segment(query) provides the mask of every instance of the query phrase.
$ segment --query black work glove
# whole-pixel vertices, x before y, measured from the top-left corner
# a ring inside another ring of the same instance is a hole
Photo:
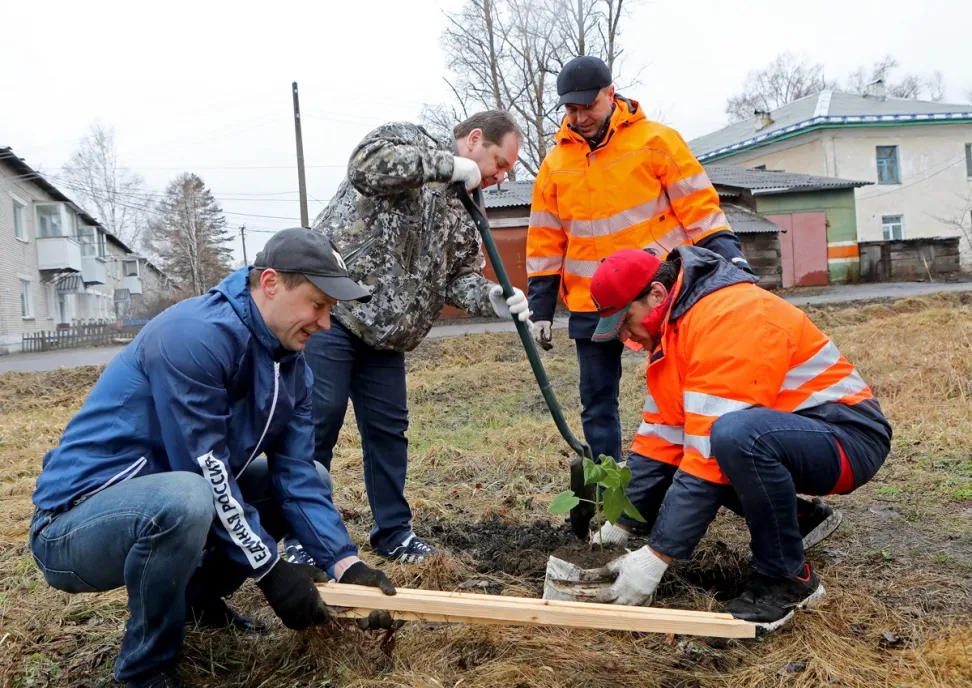
[[[339,583],[363,585],[378,588],[386,595],[395,595],[396,591],[390,580],[382,571],[371,568],[361,561],[357,561],[342,574]],[[388,629],[402,625],[395,623],[390,613],[383,610],[372,610],[367,617],[358,618],[357,623],[362,630],[370,630]]]
[[[257,584],[275,613],[289,629],[302,630],[314,625],[322,625],[329,622],[330,615],[320,596],[315,584],[327,582],[328,578],[324,572],[316,567],[304,564],[293,564],[281,559],[273,567]]]

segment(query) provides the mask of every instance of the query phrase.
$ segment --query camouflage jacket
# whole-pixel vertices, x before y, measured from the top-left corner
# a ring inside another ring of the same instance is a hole
[[[495,315],[487,295],[491,284],[481,273],[485,265],[479,233],[449,182],[453,172],[452,146],[437,141],[421,127],[407,123],[389,123],[371,132],[354,150],[349,161],[348,175],[328,205],[314,221],[314,229],[328,235],[345,260],[350,277],[372,288],[372,300],[363,304],[339,303],[332,311],[333,318],[374,348],[410,351],[416,347],[428,333],[446,303],[479,317]]]

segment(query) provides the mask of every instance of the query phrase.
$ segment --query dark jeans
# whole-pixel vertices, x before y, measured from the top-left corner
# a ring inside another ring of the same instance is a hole
[[[408,462],[408,415],[404,353],[372,348],[332,319],[331,327],[312,336],[305,349],[305,357],[314,375],[313,413],[316,430],[315,460],[329,469],[335,445],[344,422],[349,398],[353,404],[362,443],[365,486],[375,525],[370,534],[372,548],[392,549],[400,544],[411,531],[411,511],[404,494]]]
[[[625,494],[645,520],[645,524],[637,521],[624,514],[620,516],[618,523],[635,533],[647,536],[653,527],[666,494],[672,483],[679,467],[645,457],[631,452],[626,463],[633,474]],[[733,491],[725,489],[720,496],[720,505],[742,517],[742,507]]]
[[[765,576],[792,577],[800,572],[805,559],[797,518],[797,494],[826,495],[833,491],[840,475],[841,459],[831,425],[793,413],[786,413],[764,408],[754,408],[729,413],[716,420],[711,429],[711,451],[739,499],[752,539],[752,565]],[[843,432],[860,434],[863,441],[855,443],[855,448],[844,447],[852,464],[857,464],[850,451],[874,452],[865,463],[879,467],[886,456],[886,439],[868,438],[865,431],[853,425],[842,425]],[[855,489],[873,477],[857,475],[854,484]]]
[[[623,460],[622,447],[622,435],[619,408],[619,388],[622,371],[621,358],[624,347],[619,341],[599,343],[583,338],[575,339],[580,379],[579,389],[582,408],[581,421],[586,442],[590,445],[596,462],[602,454],[618,461]]]
[[[238,567],[218,548],[210,548],[210,527],[215,514],[211,488],[203,476],[187,472],[170,472],[136,478],[109,487],[66,512],[57,514],[36,510],[30,528],[30,546],[36,563],[52,587],[71,593],[107,591],[125,586],[128,594],[129,619],[114,670],[115,678],[122,682],[147,671],[175,663],[184,638],[188,604],[231,594],[246,580],[248,572]],[[245,499],[259,511],[262,526],[277,540],[289,530],[272,497],[265,457],[252,462],[237,482]],[[323,479],[330,480],[320,466]]]

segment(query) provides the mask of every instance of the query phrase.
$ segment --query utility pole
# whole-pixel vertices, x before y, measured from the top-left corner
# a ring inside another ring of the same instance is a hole
[[[305,227],[309,226],[303,152],[297,81],[292,83],[297,156],[299,186],[300,206],[301,226]]]
[[[246,248],[245,237],[245,222],[239,229],[242,242],[242,246],[244,259],[244,265],[249,265]]]

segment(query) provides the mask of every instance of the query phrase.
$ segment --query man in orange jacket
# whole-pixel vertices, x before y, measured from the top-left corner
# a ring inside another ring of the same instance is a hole
[[[652,522],[648,545],[609,564],[609,572],[617,577],[604,601],[628,604],[647,604],[672,558],[688,558],[722,505],[738,501],[751,534],[753,574],[745,591],[725,606],[725,611],[774,631],[798,609],[825,592],[805,558],[797,511],[797,493],[813,495],[848,494],[873,478],[889,453],[892,430],[867,384],[832,342],[800,309],[753,284],[754,278],[712,252],[698,247],[679,247],[664,262],[648,251],[625,249],[612,254],[594,272],[590,289],[601,316],[593,341],[635,340],[649,352],[647,375],[648,394],[628,465],[634,475],[626,493],[648,522]]]
[[[596,458],[603,454],[619,459],[622,451],[618,403],[622,346],[619,342],[598,346],[590,341],[598,320],[590,294],[590,278],[600,261],[618,249],[654,247],[662,256],[677,246],[692,244],[712,249],[746,271],[750,269],[721,209],[718,196],[705,172],[680,135],[664,125],[648,120],[638,103],[615,94],[610,68],[597,57],[583,56],[569,61],[558,76],[557,87],[566,115],[553,147],[542,163],[534,187],[527,247],[528,301],[533,314],[533,334],[541,346],[550,349],[551,326],[559,294],[570,311],[569,336],[575,340],[580,371],[580,394],[584,435]]]

